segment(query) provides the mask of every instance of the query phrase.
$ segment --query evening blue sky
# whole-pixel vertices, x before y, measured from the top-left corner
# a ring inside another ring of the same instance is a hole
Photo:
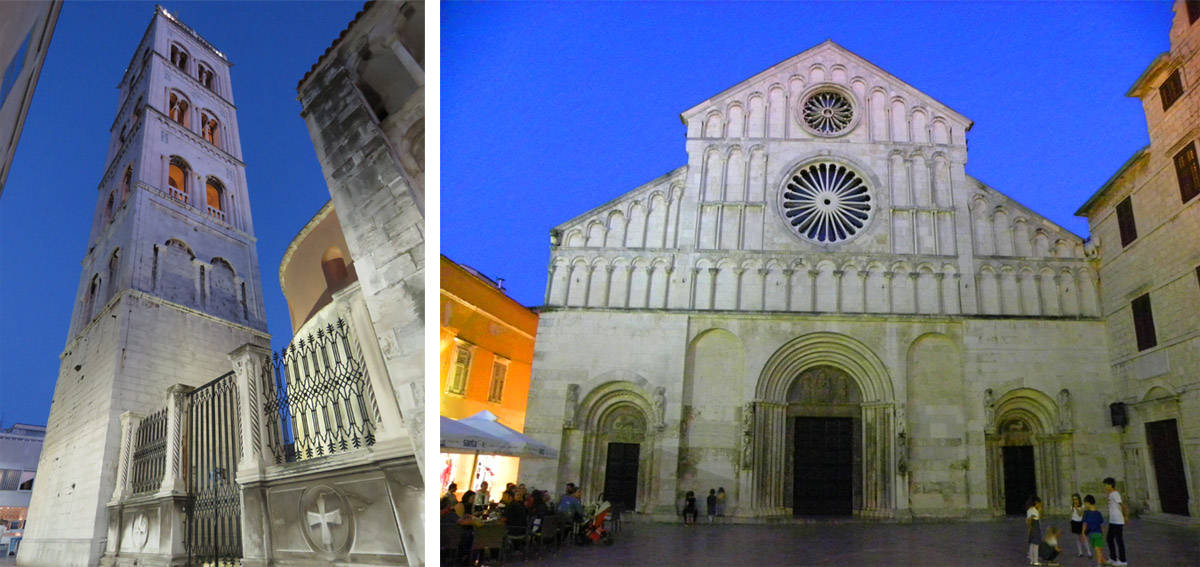
[[[1172,3],[1157,2],[905,2],[562,4],[446,4],[442,10],[441,244],[444,255],[504,281],[510,295],[528,307],[542,304],[549,256],[549,230],[686,163],[685,131],[678,114],[782,61],[829,38],[972,120],[966,172],[1080,236],[1087,236],[1086,221],[1072,215],[1133,153],[1148,142],[1141,102],[1124,94],[1155,57],[1169,48]]]
[[[67,3],[62,9],[6,186],[0,199],[0,265],[6,266],[0,287],[0,415],[5,425],[15,422],[45,424],[67,334],[109,140],[118,94],[116,87],[153,14],[154,3]],[[291,339],[290,322],[278,279],[278,267],[288,243],[330,197],[296,98],[296,84],[361,8],[362,1],[326,3],[162,2],[165,7],[227,55],[232,62],[232,88],[240,129],[269,329],[276,351]]]

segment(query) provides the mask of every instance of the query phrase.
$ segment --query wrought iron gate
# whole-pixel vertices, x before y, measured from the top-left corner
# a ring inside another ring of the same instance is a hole
[[[188,492],[186,549],[188,554],[188,565],[219,566],[239,564],[242,556],[240,490],[234,479],[240,448],[238,404],[235,374],[230,372],[189,393],[186,462]]]

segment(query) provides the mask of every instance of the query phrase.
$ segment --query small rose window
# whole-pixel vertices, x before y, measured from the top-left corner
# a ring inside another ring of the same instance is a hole
[[[824,244],[841,242],[853,237],[860,232],[869,220],[873,209],[871,195],[863,178],[851,169],[840,164],[825,162],[805,166],[791,176],[781,194],[781,209],[788,224],[802,238]]]

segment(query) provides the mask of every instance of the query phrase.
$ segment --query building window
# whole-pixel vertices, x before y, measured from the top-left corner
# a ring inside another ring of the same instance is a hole
[[[21,475],[20,484],[17,490],[28,491],[32,490],[36,473],[35,471],[24,471]]]
[[[339,247],[334,246],[327,249],[322,257],[321,263],[322,269],[328,289],[338,289],[348,276],[348,272],[343,254]]]
[[[502,360],[496,360],[493,365],[493,369],[490,387],[488,401],[499,403],[502,401],[502,396],[505,380],[508,365],[508,361]]]
[[[1186,203],[1200,193],[1200,167],[1197,160],[1196,143],[1192,142],[1174,156],[1174,160],[1182,201]]]
[[[174,66],[186,72],[187,68],[188,56],[187,52],[175,45],[171,45],[171,61]]]
[[[202,122],[201,129],[202,137],[207,141],[215,146],[219,146],[218,121],[206,114],[202,114],[201,117]]]
[[[1130,197],[1129,196],[1117,205],[1116,210],[1122,245],[1123,247],[1127,246],[1137,238],[1136,226]]]
[[[210,90],[213,90],[213,71],[204,64],[198,64],[198,79],[201,84]]]
[[[447,389],[448,394],[464,395],[466,391],[472,357],[471,348],[467,345],[457,345],[455,355],[450,382]]]
[[[190,169],[186,162],[177,156],[172,156],[170,163],[168,183],[170,196],[183,203],[189,203],[187,189],[187,179],[190,173]]]
[[[226,215],[222,204],[225,190],[220,181],[210,176],[206,182],[206,201],[208,214],[214,218],[222,221],[226,221]]]
[[[1177,68],[1164,82],[1159,88],[1159,92],[1163,108],[1164,112],[1171,107],[1183,94],[1183,89],[1179,71]]]
[[[1139,351],[1149,349],[1157,345],[1150,298],[1148,293],[1139,297],[1132,302],[1132,307],[1133,317],[1138,349]]]
[[[0,478],[0,490],[17,490],[20,482],[21,471],[17,470],[3,470],[3,474]]]
[[[126,169],[121,182],[121,198],[122,204],[127,198],[131,187],[132,169],[131,165]]]
[[[187,115],[190,106],[187,100],[175,93],[171,93],[169,103],[169,115],[171,119],[181,125],[188,127]]]

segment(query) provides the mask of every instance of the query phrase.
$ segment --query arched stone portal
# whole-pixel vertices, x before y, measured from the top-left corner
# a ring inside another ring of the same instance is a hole
[[[1046,512],[1058,513],[1067,510],[1072,486],[1077,486],[1071,448],[1071,426],[1068,420],[1060,420],[1061,404],[1040,391],[1027,388],[1020,388],[1004,393],[988,410],[993,417],[986,433],[989,487],[989,501],[992,514],[997,516],[1018,512],[1030,495],[1024,486],[1031,485],[1043,501]],[[1033,478],[1031,483],[1026,477],[1031,474]],[[1014,473],[1024,478],[1013,478]],[[1069,392],[1064,398],[1069,401]]]
[[[579,483],[586,499],[593,499],[602,492],[616,505],[620,503],[642,512],[647,511],[655,504],[655,465],[658,460],[655,441],[660,429],[661,418],[641,386],[628,381],[614,381],[602,384],[591,391],[581,403],[581,427],[583,433]]]
[[[811,412],[815,405],[797,401],[794,406],[791,397],[814,399],[832,394],[843,402],[839,411],[852,411],[857,406],[857,421],[852,425],[859,461],[855,467],[853,514],[868,517],[893,517],[896,509],[896,409],[893,383],[882,361],[862,343],[845,335],[822,332],[798,337],[781,346],[766,363],[756,385],[755,399],[742,410],[745,430],[743,437],[742,514],[760,516],[790,516],[794,510],[788,459],[795,454],[788,444],[794,438],[787,433],[789,425],[795,428],[795,419]],[[834,391],[817,395],[812,387],[823,381]]]

